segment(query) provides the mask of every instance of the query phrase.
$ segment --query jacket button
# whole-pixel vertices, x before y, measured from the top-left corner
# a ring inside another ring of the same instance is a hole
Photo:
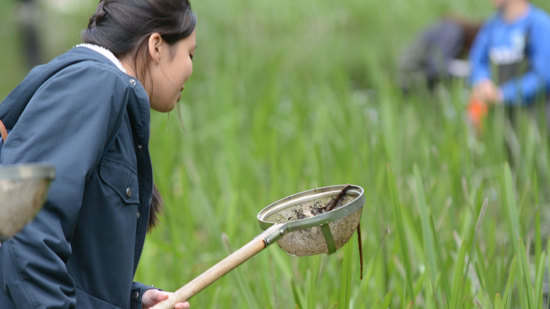
[[[133,299],[131,300],[138,301],[140,296],[139,291],[135,290],[133,292],[132,290],[131,299]]]
[[[130,187],[129,186],[126,190],[126,194],[128,198],[130,198],[132,194]]]
[[[136,85],[136,81],[134,79],[130,79],[129,81],[131,85]]]
[[[136,215],[138,220],[140,217],[140,211],[137,211]]]
[[[143,149],[143,145],[142,144],[138,144],[138,151],[142,151]]]

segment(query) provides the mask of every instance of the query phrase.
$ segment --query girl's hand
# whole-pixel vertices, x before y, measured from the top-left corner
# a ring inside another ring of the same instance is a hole
[[[480,82],[474,87],[472,96],[482,101],[491,103],[496,104],[501,103],[502,99],[502,92],[491,80],[487,79]]]
[[[144,309],[148,309],[153,306],[162,301],[168,298],[172,293],[158,290],[159,289],[150,289],[146,291],[145,292],[142,297],[142,305]],[[175,309],[189,309],[191,305],[187,302],[182,302],[184,303],[178,303],[175,305]]]

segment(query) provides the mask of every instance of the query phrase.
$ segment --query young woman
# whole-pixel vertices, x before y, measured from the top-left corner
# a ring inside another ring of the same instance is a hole
[[[550,18],[545,12],[531,4],[528,0],[491,0],[497,11],[483,26],[475,41],[470,54],[472,73],[470,79],[473,87],[472,98],[489,104],[524,105],[532,103],[540,96],[545,97],[550,88],[550,39]]]
[[[168,297],[169,293],[132,281],[139,260],[147,230],[154,224],[161,199],[155,194],[148,148],[150,109],[166,113],[174,108],[192,71],[192,59],[195,49],[195,17],[187,0],[102,0],[83,34],[84,44],[79,45],[46,64],[35,68],[0,104],[0,119],[10,131],[0,154],[0,164],[43,162],[55,165],[56,174],[43,209],[32,222],[13,238],[3,243],[0,248],[0,308],[147,308]],[[175,308],[189,308],[189,303],[179,303]]]

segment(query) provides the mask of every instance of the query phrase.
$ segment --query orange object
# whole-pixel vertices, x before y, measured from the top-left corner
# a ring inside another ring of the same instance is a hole
[[[482,126],[484,120],[488,112],[488,108],[486,103],[480,100],[474,98],[470,100],[468,107],[468,115],[470,120],[476,129],[480,129]]]

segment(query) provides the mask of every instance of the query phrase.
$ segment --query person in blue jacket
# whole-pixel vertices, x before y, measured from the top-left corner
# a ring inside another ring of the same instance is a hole
[[[530,105],[539,98],[544,99],[550,89],[550,18],[545,12],[532,4],[527,0],[492,0],[497,11],[483,26],[475,40],[469,57],[472,69],[470,80],[473,87],[472,97],[488,104],[503,104],[507,106],[524,105]]]
[[[0,165],[40,162],[53,164],[57,173],[44,206],[35,219],[20,232],[0,245],[0,308],[147,308],[167,298],[170,293],[133,281],[147,231],[155,222],[161,201],[154,188],[148,145],[150,109],[166,113],[174,108],[192,71],[192,58],[195,51],[195,31],[196,19],[187,0],[101,0],[83,35],[84,44],[75,47],[46,64],[34,68],[27,76],[0,104],[0,119],[10,131],[0,153]],[[177,303],[176,308],[189,308],[189,303]]]

